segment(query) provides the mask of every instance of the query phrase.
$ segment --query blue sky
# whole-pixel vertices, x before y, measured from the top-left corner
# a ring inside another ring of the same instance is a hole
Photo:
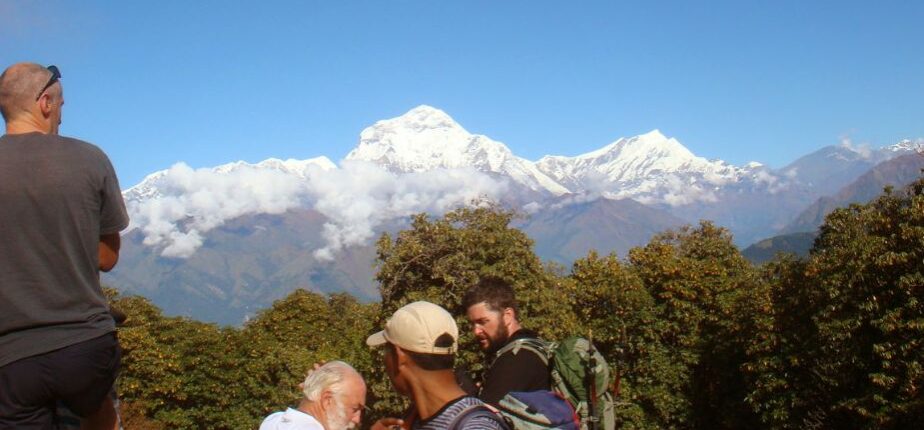
[[[95,142],[109,154],[126,188],[149,174],[181,160],[196,168],[240,160],[255,162],[267,158],[306,158],[325,155],[337,162],[356,145],[360,131],[377,120],[397,116],[422,103],[442,108],[469,130],[506,143],[517,155],[534,160],[546,154],[576,155],[655,128],[678,139],[697,155],[742,164],[754,159],[778,168],[813,150],[849,138],[854,144],[887,145],[902,139],[924,136],[924,3],[912,1],[549,2],[545,1],[162,1],[156,2],[0,0],[0,64],[32,61],[61,67],[67,104],[61,133]]]

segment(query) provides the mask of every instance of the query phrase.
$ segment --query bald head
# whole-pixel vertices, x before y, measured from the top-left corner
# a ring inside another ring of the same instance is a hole
[[[52,76],[52,72],[39,64],[31,63],[17,63],[7,68],[0,77],[0,112],[7,123],[17,120],[26,115],[34,115],[38,112],[36,99],[44,86]],[[60,100],[61,96],[61,87],[59,81],[44,91],[52,102]]]

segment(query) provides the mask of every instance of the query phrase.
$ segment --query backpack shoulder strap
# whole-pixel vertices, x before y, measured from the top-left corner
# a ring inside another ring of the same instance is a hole
[[[549,357],[550,345],[547,343],[537,338],[521,338],[510,342],[496,352],[494,360],[495,361],[502,355],[511,352],[515,355],[522,350],[529,351],[536,354],[543,362],[547,367],[549,364]]]
[[[499,410],[485,403],[471,405],[465,408],[452,420],[447,428],[449,430],[455,430],[460,429],[459,424],[463,422],[468,417],[480,414],[500,424],[501,428],[506,429],[511,428],[507,422],[503,418]]]

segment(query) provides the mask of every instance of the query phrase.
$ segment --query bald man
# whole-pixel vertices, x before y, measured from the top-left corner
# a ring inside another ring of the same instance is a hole
[[[112,404],[106,400],[118,372],[121,352],[115,334],[115,326],[99,283],[99,270],[108,271],[117,263],[121,232],[129,222],[115,172],[107,156],[98,148],[88,143],[58,135],[64,97],[58,67],[19,62],[0,74],[0,109],[7,129],[0,142],[0,287],[0,429],[52,429],[56,425],[53,407],[60,402],[82,418],[87,418],[86,427],[104,428],[112,422]],[[111,420],[107,423],[93,423],[97,419]]]

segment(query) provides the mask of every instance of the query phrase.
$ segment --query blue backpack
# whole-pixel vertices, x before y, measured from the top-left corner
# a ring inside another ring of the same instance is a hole
[[[498,406],[501,413],[514,430],[529,429],[550,429],[581,430],[578,418],[570,404],[561,396],[554,392],[546,390],[527,392],[511,392],[502,398]]]

